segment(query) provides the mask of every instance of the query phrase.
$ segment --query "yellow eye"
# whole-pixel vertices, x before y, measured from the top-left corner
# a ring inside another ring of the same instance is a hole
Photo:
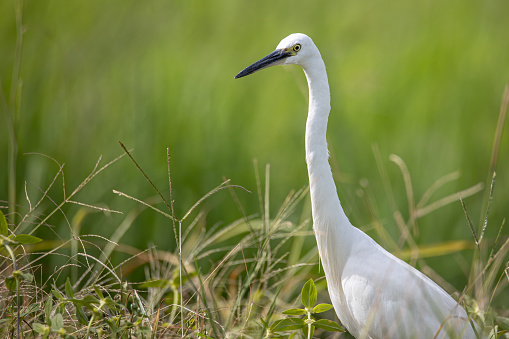
[[[299,44],[295,44],[297,45],[294,45],[292,49],[293,49],[294,52],[296,52],[300,51],[301,47],[301,45]]]

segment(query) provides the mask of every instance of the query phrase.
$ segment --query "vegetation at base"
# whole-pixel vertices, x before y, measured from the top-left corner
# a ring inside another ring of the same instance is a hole
[[[304,285],[301,292],[301,302],[305,308],[294,308],[281,312],[285,315],[292,316],[284,319],[276,320],[269,326],[267,322],[262,319],[263,326],[266,331],[265,338],[293,338],[297,332],[287,335],[283,334],[284,332],[300,330],[304,338],[312,338],[316,328],[330,332],[343,332],[346,330],[333,321],[326,319],[317,319],[312,315],[326,312],[334,307],[330,304],[322,303],[317,305],[317,292],[315,284],[313,280],[309,279]],[[294,317],[304,315],[304,318]]]
[[[166,217],[179,245],[175,252],[166,252],[153,247],[136,253],[117,265],[113,264],[114,253],[128,250],[112,239],[122,238],[118,233],[107,239],[99,236],[75,234],[67,240],[40,239],[26,233],[14,234],[18,230],[48,226],[49,216],[62,210],[65,205],[74,202],[89,210],[94,209],[110,213],[114,211],[70,199],[118,159],[101,167],[97,163],[92,173],[68,196],[60,203],[46,195],[27,211],[17,226],[8,222],[1,211],[2,250],[11,254],[3,258],[2,271],[4,282],[0,288],[3,307],[0,332],[11,337],[38,335],[42,337],[83,338],[93,337],[132,338],[200,337],[207,338],[305,338],[320,337],[329,332],[344,332],[343,328],[334,321],[334,312],[328,312],[327,318],[316,319],[316,315],[331,310],[332,306],[317,300],[327,298],[324,279],[319,279],[320,295],[313,279],[309,279],[300,290],[300,282],[314,272],[318,260],[315,248],[307,251],[301,246],[303,237],[312,237],[308,218],[297,224],[289,221],[308,194],[307,188],[291,193],[273,218],[269,207],[269,165],[266,170],[265,185],[258,181],[261,217],[247,216],[219,229],[199,228],[200,204],[222,190],[228,190],[234,199],[240,188],[226,181],[206,194],[181,217],[175,215],[173,205],[178,199],[173,200],[170,175],[170,201],[164,203],[170,211],[164,212],[151,204],[119,191],[115,193]],[[508,282],[506,261],[509,251],[509,240],[501,237],[502,226],[488,256],[482,255],[487,249],[481,235],[475,238],[477,249],[471,272],[471,284],[457,297],[469,314],[492,339],[508,335],[506,311],[491,307],[492,301],[500,296]],[[53,268],[53,274],[44,277],[40,263],[48,256],[65,257],[65,264]],[[37,207],[47,198],[57,207],[47,216],[37,214]],[[145,280],[141,282],[130,281],[128,273],[137,267],[145,271]],[[123,148],[144,178],[153,183],[128,150]],[[295,307],[294,295],[298,295],[303,308]],[[122,234],[132,225],[126,225],[116,230]],[[417,260],[424,268],[426,258],[419,258],[417,249]],[[161,199],[166,199],[154,184],[153,188]],[[55,179],[64,176],[61,165]],[[46,242],[54,248],[36,248]],[[52,191],[56,179],[45,191]],[[235,238],[236,246],[228,245]]]

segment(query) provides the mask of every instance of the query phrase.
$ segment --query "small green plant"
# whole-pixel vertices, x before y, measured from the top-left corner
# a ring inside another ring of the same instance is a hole
[[[333,305],[322,303],[317,305],[317,290],[315,285],[313,279],[309,279],[304,285],[301,292],[301,302],[305,308],[293,308],[282,312],[284,315],[293,316],[275,321],[270,326],[262,319],[263,326],[266,328],[266,333],[265,338],[294,338],[300,330],[304,338],[312,338],[315,328],[331,332],[343,332],[346,330],[333,321],[326,319],[322,319],[316,320],[312,315],[327,311],[333,308]],[[304,318],[297,317],[304,315]],[[288,334],[291,331],[295,332]]]
[[[12,235],[8,235],[9,231],[6,219],[2,211],[0,211],[0,252],[5,249],[8,252],[13,264],[13,270],[11,275],[5,278],[5,285],[10,292],[15,292],[16,296],[16,331],[18,338],[20,334],[20,320],[21,316],[20,309],[20,293],[19,288],[22,280],[23,281],[33,282],[34,278],[32,274],[18,270],[16,256],[12,248],[19,245],[36,243],[41,241],[42,239],[26,234]]]
[[[11,276],[7,277],[5,280],[5,284],[8,289],[12,292],[16,291],[19,286],[20,280],[33,281],[33,277],[31,274],[22,272],[17,269],[16,257],[12,247],[25,244],[31,244],[36,243],[41,241],[42,239],[27,234],[11,235],[8,236],[8,227],[6,219],[2,211],[0,211],[0,251],[4,249],[8,252],[13,264],[14,269]]]
[[[142,338],[147,338],[152,334],[147,317],[137,306],[128,285],[124,283],[119,291],[115,292],[113,288],[99,287],[94,284],[93,289],[88,289],[77,296],[68,277],[62,293],[57,286],[53,286],[44,304],[44,314],[40,315],[39,319],[43,319],[45,323],[34,322],[32,326],[34,332],[43,338],[48,338],[52,336],[69,339],[83,336],[87,338],[94,334],[100,337],[119,338],[126,338],[132,335]],[[116,293],[113,298],[103,293]],[[75,323],[80,323],[73,326],[69,320]]]

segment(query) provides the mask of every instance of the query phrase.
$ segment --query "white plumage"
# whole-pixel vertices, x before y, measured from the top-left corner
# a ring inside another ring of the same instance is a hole
[[[341,206],[329,164],[326,137],[327,122],[330,109],[330,92],[325,66],[318,49],[310,38],[303,34],[292,34],[281,41],[274,52],[243,70],[235,78],[240,78],[264,68],[276,65],[297,64],[303,68],[308,82],[309,90],[309,108],[306,126],[305,143],[312,206],[313,226],[331,300],[338,317],[351,334],[358,338],[477,338],[464,309],[438,285],[419,271],[389,253],[363,232],[351,224]]]

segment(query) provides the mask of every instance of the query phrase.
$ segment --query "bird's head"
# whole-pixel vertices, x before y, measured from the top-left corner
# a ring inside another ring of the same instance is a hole
[[[278,65],[295,64],[305,67],[306,63],[311,60],[314,55],[319,54],[318,50],[311,38],[304,34],[296,33],[288,36],[279,43],[275,51],[244,69],[235,76],[235,78],[240,78],[248,75],[265,68]]]

